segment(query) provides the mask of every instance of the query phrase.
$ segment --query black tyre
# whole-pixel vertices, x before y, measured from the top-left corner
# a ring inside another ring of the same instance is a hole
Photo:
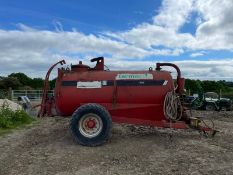
[[[215,105],[211,103],[207,103],[205,107],[206,110],[209,111],[215,111],[216,109]]]
[[[82,145],[87,146],[97,146],[103,144],[109,137],[112,125],[112,121],[110,115],[106,109],[100,105],[96,104],[86,104],[81,106],[73,113],[70,125],[70,129],[73,136],[76,142]]]
[[[227,107],[223,106],[221,108],[222,111],[227,111],[228,110]]]

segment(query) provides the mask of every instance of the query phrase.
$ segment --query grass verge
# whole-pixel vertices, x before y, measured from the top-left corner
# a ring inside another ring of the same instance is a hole
[[[0,135],[2,135],[8,133],[12,131],[12,129],[19,128],[21,128],[27,126],[32,123],[35,119],[31,117],[23,110],[17,110],[15,111],[9,108],[9,106],[5,105],[0,108]]]

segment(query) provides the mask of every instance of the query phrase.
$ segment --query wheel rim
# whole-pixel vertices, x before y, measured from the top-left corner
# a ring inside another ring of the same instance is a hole
[[[83,115],[79,122],[79,130],[82,135],[89,138],[92,138],[96,136],[102,131],[103,125],[101,118],[97,115],[93,113],[89,113],[84,115]]]

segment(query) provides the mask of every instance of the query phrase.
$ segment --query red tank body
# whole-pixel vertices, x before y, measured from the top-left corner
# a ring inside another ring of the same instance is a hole
[[[155,121],[160,121],[165,120],[163,109],[163,103],[166,94],[174,89],[173,79],[170,73],[166,71],[152,70],[152,69],[145,71],[104,71],[102,66],[91,70],[88,66],[81,64],[75,65],[69,71],[60,69],[58,69],[58,76],[55,89],[55,101],[56,109],[61,116],[71,116],[76,109],[82,105],[88,103],[96,103],[105,107],[109,112],[112,117],[112,120],[116,122],[124,122],[131,123],[136,121],[140,124]]]
[[[55,95],[56,108],[61,115],[70,116],[81,104],[92,103],[96,103],[105,107],[110,113],[113,118],[117,117],[122,118],[126,117],[129,118],[143,118],[147,120],[160,120],[164,118],[163,111],[163,104],[164,98],[167,92],[172,91],[174,87],[172,78],[169,72],[163,71],[91,71],[73,72],[72,72],[62,74],[56,82]],[[153,76],[153,79],[147,80],[143,79],[131,80],[126,79],[124,80],[116,80],[117,75],[124,75],[126,74],[130,75],[134,74],[139,75],[148,74]],[[77,87],[78,82],[95,82],[92,84],[101,87],[93,87],[89,88],[83,87]]]

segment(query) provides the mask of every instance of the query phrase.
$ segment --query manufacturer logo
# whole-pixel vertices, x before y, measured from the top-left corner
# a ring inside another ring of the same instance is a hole
[[[144,73],[146,74],[117,74],[116,79],[117,80],[133,80],[138,79],[145,80],[149,80],[153,79],[153,75],[148,73]]]

